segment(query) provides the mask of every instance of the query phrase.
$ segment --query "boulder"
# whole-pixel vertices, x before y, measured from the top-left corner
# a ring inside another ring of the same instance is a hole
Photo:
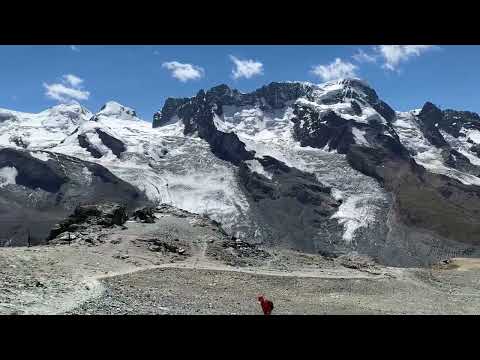
[[[141,222],[148,223],[155,223],[155,221],[154,208],[150,207],[145,207],[134,212],[133,217],[136,220],[140,220]]]

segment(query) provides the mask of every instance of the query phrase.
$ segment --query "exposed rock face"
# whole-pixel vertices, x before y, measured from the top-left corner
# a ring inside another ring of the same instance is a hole
[[[323,241],[319,241],[319,234],[328,234],[333,238],[340,238],[342,231],[336,220],[332,220],[331,216],[337,211],[341,203],[331,196],[331,189],[318,182],[314,175],[287,166],[283,163],[271,157],[256,159],[263,165],[266,171],[272,175],[271,179],[250,170],[246,163],[242,163],[239,168],[239,178],[249,197],[251,210],[262,227],[264,241],[272,245],[279,245],[297,247],[310,251],[327,251],[332,249],[333,245]]]
[[[125,144],[121,141],[101,130],[100,129],[96,129],[96,131],[102,142],[105,146],[106,146],[118,157],[120,156],[122,152],[125,152],[127,148],[126,148]]]
[[[140,220],[141,222],[150,223],[154,223],[155,221],[154,208],[152,207],[148,207],[134,211],[133,218],[136,220]]]
[[[432,145],[442,150],[442,156],[446,164],[451,167],[477,176],[480,175],[480,168],[472,164],[465,155],[452,148],[450,144],[446,141],[440,131],[441,129],[457,137],[462,134],[456,130],[459,123],[462,128],[462,122],[459,122],[452,127],[454,116],[462,118],[461,116],[455,114],[450,111],[446,112],[447,116],[441,110],[431,103],[427,101],[418,116],[421,124],[421,129],[424,135]],[[476,128],[477,125],[480,130],[480,122],[470,126],[469,122],[464,120],[463,124],[468,123],[469,128]],[[470,116],[471,113],[467,113],[467,118],[478,121],[474,116]]]
[[[280,109],[284,107],[287,103],[304,96],[309,97],[312,91],[311,88],[305,86],[299,83],[283,83],[273,82],[257,90],[251,95],[246,94],[244,97],[245,98],[244,103],[250,105],[260,102],[263,110]]]
[[[152,126],[153,125],[154,129],[156,127],[162,126],[170,122],[175,115],[177,114],[177,110],[182,106],[187,103],[190,99],[186,98],[178,99],[172,98],[168,98],[165,103],[161,111],[154,114]]]
[[[114,201],[123,204],[130,210],[149,203],[144,194],[131,185],[119,179],[103,166],[60,154],[43,151],[34,153],[7,148],[0,149],[0,169],[7,169],[10,176],[0,187],[0,245],[25,245],[29,236],[32,244],[42,244],[47,237],[52,226],[74,210],[78,205],[83,204]]]
[[[9,120],[11,120],[15,121],[16,119],[16,117],[12,114],[8,112],[2,112],[0,109],[0,123]]]
[[[444,147],[448,147],[448,144],[440,133],[438,129],[439,124],[443,122],[443,114],[441,110],[431,103],[427,101],[424,105],[421,111],[418,116],[422,121],[422,130],[425,136],[429,141],[433,145],[440,148]]]
[[[102,144],[107,148],[110,149],[115,156],[120,157],[122,153],[126,151],[127,149],[126,145],[120,140],[98,128],[91,131],[77,135],[78,143],[81,147],[88,151],[94,158],[101,158],[105,155],[99,149],[89,138],[89,134],[92,133],[98,135]],[[70,136],[78,132],[78,128],[70,135]]]
[[[443,130],[447,132],[456,137],[465,136],[464,134],[459,131],[463,128],[480,130],[480,116],[475,113],[467,111],[459,111],[448,109],[443,111],[443,116],[442,121],[438,124],[439,129]]]
[[[85,148],[93,157],[98,158],[100,158],[104,155],[94,147],[90,142],[88,138],[85,134],[81,134],[77,136],[79,145],[83,148]]]
[[[386,103],[381,100],[378,96],[374,89],[373,89],[362,82],[354,79],[348,79],[343,81],[347,84],[346,96],[349,96],[355,99],[361,103],[368,103],[375,110],[384,118],[390,123],[395,117],[395,111]],[[358,90],[363,93],[364,97],[360,96]],[[359,107],[357,106],[357,112]],[[353,90],[354,88],[358,91]]]
[[[249,106],[259,106],[262,110],[279,109],[301,96],[305,96],[312,90],[299,83],[272,83],[249,94],[243,94],[236,90],[232,90],[226,85],[219,85],[206,92],[202,90],[194,97],[190,99],[168,99],[160,113],[154,115],[153,127],[161,126],[169,122],[175,116],[181,119],[185,127],[183,132],[188,135],[196,134],[210,144],[213,153],[220,158],[239,166],[241,161],[254,159],[254,153],[245,149],[245,145],[236,134],[219,131],[214,124],[214,116],[222,116],[224,105]]]
[[[294,122],[294,137],[299,140],[302,146],[309,146],[317,148],[323,148],[328,145],[328,150],[338,150],[339,153],[346,153],[351,145],[355,143],[350,122],[343,119],[331,110],[321,114],[307,107],[296,106],[294,110],[295,117],[291,120]]]
[[[182,119],[185,126],[184,133],[188,135],[198,134],[199,137],[207,141],[210,145],[212,152],[221,159],[231,162],[236,165],[245,160],[253,159],[253,153],[245,150],[245,144],[241,142],[235,134],[221,132],[215,126],[213,121],[215,112],[215,108],[219,109],[219,104],[214,103],[216,99],[231,100],[228,96],[223,93],[218,88],[214,88],[206,93],[202,90],[196,96],[186,103],[182,101],[176,102],[182,105],[177,110],[178,117]],[[168,108],[166,112],[171,111]]]
[[[474,152],[475,153],[480,157],[480,144],[475,144],[470,147],[470,151]]]

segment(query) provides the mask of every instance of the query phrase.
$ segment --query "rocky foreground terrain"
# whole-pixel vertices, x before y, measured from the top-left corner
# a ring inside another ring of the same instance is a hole
[[[204,216],[195,215],[167,205],[141,210],[128,217],[124,208],[116,204],[105,204],[97,206],[79,206],[71,216],[58,224],[52,231],[48,245],[0,249],[0,314],[262,314],[255,296],[265,294],[275,302],[274,314],[476,314],[480,313],[480,263],[473,259],[453,259],[428,268],[397,268],[381,266],[365,257],[353,255],[334,257],[301,253],[294,249],[272,248],[264,249],[227,235],[218,223]]]

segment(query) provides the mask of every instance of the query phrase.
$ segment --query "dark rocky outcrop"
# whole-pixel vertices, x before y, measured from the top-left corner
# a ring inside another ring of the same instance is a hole
[[[442,111],[433,104],[427,101],[424,105],[418,116],[419,120],[420,118],[421,129],[426,139],[433,145],[439,148],[448,148],[449,146],[439,131],[438,127],[443,121],[443,115]]]
[[[114,225],[123,225],[128,218],[126,207],[119,204],[111,203],[103,203],[105,204],[89,205],[81,205],[75,208],[74,212],[66,219],[55,225],[51,230],[47,240],[49,241],[54,239],[61,234],[65,232],[75,232],[88,230],[93,226],[110,227]]]
[[[374,89],[370,87],[361,80],[353,79],[346,79],[341,82],[344,86],[343,95],[339,100],[344,101],[347,99],[355,99],[361,103],[367,103],[375,110],[388,122],[392,122],[395,118],[395,111],[386,103],[380,99]]]
[[[469,150],[473,152],[479,157],[480,157],[480,144],[476,144],[472,146]]]
[[[134,220],[138,220],[145,223],[155,223],[155,219],[154,210],[156,210],[152,207],[147,207],[142,209],[136,210],[133,214],[133,218]]]
[[[354,140],[351,127],[351,122],[343,119],[334,112],[330,111],[320,114],[308,107],[304,107],[296,105],[294,109],[295,116],[292,120],[294,123],[294,137],[299,141],[302,146],[309,146],[317,148],[323,148],[328,145],[328,150],[338,150],[339,153],[346,153],[351,145],[354,144]]]
[[[218,94],[210,92],[206,93],[202,90],[193,98],[187,103],[180,107],[178,111],[178,116],[183,120],[185,127],[184,132],[187,136],[196,133],[201,138],[207,141],[210,145],[212,152],[219,158],[230,162],[237,165],[244,160],[253,159],[253,152],[247,151],[244,143],[239,140],[238,136],[233,133],[224,133],[216,128],[213,121],[214,117],[214,109],[221,107],[216,103],[212,103]]]
[[[105,132],[100,129],[96,129],[96,132],[100,138],[103,144],[109,148],[112,152],[114,154],[118,157],[120,157],[121,153],[125,152],[127,148],[123,142],[119,140]]]
[[[176,115],[180,107],[187,103],[190,99],[186,98],[182,98],[178,99],[174,98],[167,98],[163,107],[161,111],[154,114],[152,126],[154,127],[159,127],[169,123],[173,116]]]
[[[357,101],[353,100],[352,102],[351,100],[351,105],[353,112],[354,110],[355,115],[359,116],[362,115],[362,110],[360,106]]]
[[[9,112],[4,112],[0,111],[0,123],[6,121],[10,120],[12,121],[16,121],[17,119],[17,117],[11,113]]]
[[[85,134],[79,134],[81,135],[77,135],[78,142],[81,147],[86,149],[93,157],[98,158],[100,158],[104,155],[94,147],[90,142]]]
[[[153,127],[161,126],[169,122],[174,115],[178,116],[185,126],[184,133],[188,135],[196,134],[210,144],[212,151],[217,157],[230,162],[238,166],[241,161],[254,159],[254,153],[246,150],[244,145],[234,133],[224,133],[216,128],[213,121],[215,115],[219,116],[223,115],[223,106],[227,105],[246,106],[258,106],[264,110],[269,110],[283,108],[287,103],[309,94],[311,89],[299,83],[278,83],[274,82],[248,94],[243,94],[223,84],[212,88],[206,92],[201,89],[195,97],[188,99],[167,99],[162,110],[154,115]]]
[[[463,128],[468,129],[473,129],[480,130],[480,117],[477,113],[466,111],[458,111],[449,109],[443,110],[443,116],[442,120],[439,124],[439,129],[443,130],[455,137],[461,137],[466,136],[459,131]]]
[[[291,102],[301,97],[311,97],[312,89],[300,83],[285,83],[273,82],[268,85],[264,86],[253,93],[253,97],[260,100],[262,104],[262,110],[282,109],[288,102]]]
[[[95,129],[95,131],[98,135],[103,144],[110,149],[112,153],[118,157],[127,150],[127,148],[124,143],[111,135],[100,129]],[[81,134],[77,135],[78,141],[80,146],[88,151],[94,158],[100,158],[104,155],[89,141],[87,134]]]

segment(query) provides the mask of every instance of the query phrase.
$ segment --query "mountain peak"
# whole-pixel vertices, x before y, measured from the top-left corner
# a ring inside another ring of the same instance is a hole
[[[109,101],[102,106],[100,110],[96,115],[101,116],[113,117],[122,120],[138,120],[137,115],[135,110],[131,108],[114,101]]]
[[[69,103],[59,104],[51,107],[46,110],[50,113],[65,112],[72,112],[80,114],[87,114],[91,112],[86,108],[77,102],[71,102],[73,103]]]
[[[419,114],[420,117],[422,118],[426,117],[435,118],[435,120],[437,120],[442,117],[442,112],[437,106],[432,103],[427,101],[422,108]]]

